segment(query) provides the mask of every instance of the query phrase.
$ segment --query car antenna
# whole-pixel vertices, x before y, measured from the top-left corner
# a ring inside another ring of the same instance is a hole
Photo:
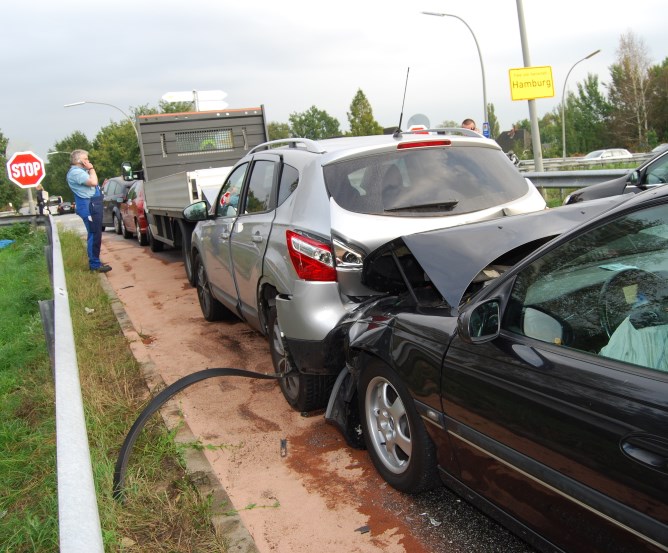
[[[405,85],[404,96],[403,94],[402,106],[400,116],[399,123],[397,128],[393,134],[394,137],[398,137],[401,133],[401,127],[402,123],[404,106],[408,81],[409,71],[410,71],[410,67],[408,67],[407,70]]]

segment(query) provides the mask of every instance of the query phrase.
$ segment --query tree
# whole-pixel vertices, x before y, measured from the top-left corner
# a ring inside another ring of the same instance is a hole
[[[649,76],[649,64],[647,49],[642,39],[630,32],[621,36],[619,46],[617,51],[618,61],[610,67],[612,82],[608,85],[609,101],[613,108],[611,127],[617,139],[622,143],[618,146],[624,146],[641,151],[645,151],[647,147],[648,118]]]
[[[488,103],[488,121],[490,129],[490,138],[494,138],[499,136],[500,132],[500,125],[495,113],[494,103]]]
[[[42,183],[45,190],[51,195],[56,195],[63,196],[66,200],[73,201],[74,197],[66,181],[66,176],[70,166],[70,158],[69,154],[76,149],[82,149],[90,152],[92,147],[91,143],[85,135],[80,131],[76,131],[64,139],[56,143],[51,153],[45,161],[45,170],[46,176]]]
[[[440,123],[439,128],[456,128],[460,127],[460,124],[453,120],[444,120],[444,121]]]
[[[0,211],[10,204],[16,211],[21,207],[25,191],[20,188],[8,179],[5,169],[7,161],[6,151],[9,141],[0,130],[0,162],[2,166],[0,170]]]
[[[562,148],[561,131],[559,110],[555,109],[554,111],[546,113],[539,121],[539,127],[540,131],[542,152],[544,157],[549,158],[560,156]]]
[[[163,100],[159,100],[159,113],[180,113],[194,111],[194,102],[168,102]]]
[[[133,167],[141,167],[141,158],[136,135],[131,121],[125,120],[119,123],[113,122],[101,129],[95,137],[90,154],[91,159],[96,167],[96,172],[101,182],[106,178],[117,176],[121,174],[121,163],[130,162]]]
[[[292,136],[305,138],[309,138],[315,140],[339,136],[341,135],[339,120],[328,115],[325,111],[317,109],[314,105],[308,110],[301,113],[292,113],[289,117],[290,128]]]
[[[383,133],[383,127],[374,119],[371,105],[361,89],[358,90],[351,103],[350,110],[347,114],[350,127],[349,136],[361,136],[378,135]]]
[[[660,142],[668,142],[668,57],[659,65],[653,66],[649,72],[649,79],[648,93],[649,105],[648,109],[649,125],[650,129],[647,134],[653,134],[654,142],[650,139],[649,148],[653,147]]]
[[[290,137],[290,127],[287,123],[269,122],[267,128],[268,136],[269,140],[275,140],[282,139]]]
[[[567,151],[583,153],[610,146],[614,141],[609,128],[612,108],[610,104],[602,93],[599,85],[598,76],[589,73],[585,80],[577,84],[578,96],[571,93],[567,96],[565,114],[567,138]]]

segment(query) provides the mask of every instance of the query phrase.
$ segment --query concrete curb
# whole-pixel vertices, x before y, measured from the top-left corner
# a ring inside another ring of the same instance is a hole
[[[223,539],[226,545],[226,551],[242,553],[259,553],[254,540],[236,511],[227,493],[215,475],[208,460],[202,451],[189,446],[184,453],[187,474],[202,497],[212,496],[211,521],[217,535]],[[151,358],[142,340],[141,336],[134,327],[121,302],[105,276],[101,274],[100,279],[104,290],[111,300],[111,306],[121,329],[128,342],[135,358],[139,363],[144,380],[152,395],[155,395],[167,386]],[[184,444],[196,442],[196,438],[182,416],[176,400],[172,397],[159,411],[165,424],[170,431],[176,431],[175,442]],[[233,510],[235,514],[226,514]]]

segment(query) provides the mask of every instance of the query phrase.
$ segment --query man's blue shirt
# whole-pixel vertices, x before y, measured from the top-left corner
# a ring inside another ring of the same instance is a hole
[[[85,183],[89,180],[90,176],[86,170],[80,167],[73,165],[70,168],[67,174],[67,183],[75,195],[81,198],[90,198],[98,194],[98,187],[88,186]]]

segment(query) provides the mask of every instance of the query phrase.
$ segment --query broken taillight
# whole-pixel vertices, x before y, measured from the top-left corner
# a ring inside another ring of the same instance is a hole
[[[334,260],[331,245],[288,230],[286,233],[287,245],[291,260],[299,278],[310,281],[336,281],[336,270],[334,266]]]

